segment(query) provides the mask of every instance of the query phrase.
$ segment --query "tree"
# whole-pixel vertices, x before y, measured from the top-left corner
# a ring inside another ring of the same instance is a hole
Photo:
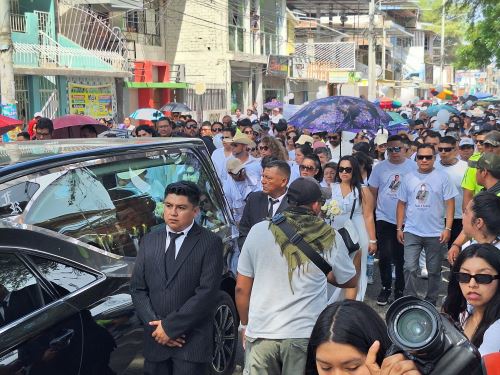
[[[458,58],[456,64],[457,68],[475,69],[482,68],[495,61],[496,66],[500,68],[500,2],[497,0],[475,0],[464,2],[461,0],[455,0],[455,5],[463,9],[467,5],[469,25],[466,32],[464,45],[459,48],[457,52]]]

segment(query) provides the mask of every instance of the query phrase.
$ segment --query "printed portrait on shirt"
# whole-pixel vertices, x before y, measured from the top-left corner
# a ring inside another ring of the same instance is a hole
[[[418,204],[425,204],[429,196],[429,193],[428,188],[426,184],[421,184],[419,189],[416,194],[416,199]]]
[[[398,174],[394,175],[390,184],[389,187],[391,193],[396,193],[401,185],[401,181],[400,176],[401,175]]]

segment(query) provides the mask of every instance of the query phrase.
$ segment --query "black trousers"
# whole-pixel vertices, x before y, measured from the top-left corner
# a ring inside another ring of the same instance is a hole
[[[205,363],[189,362],[174,358],[167,359],[169,360],[158,362],[153,362],[145,360],[144,363],[144,375],[208,375],[209,371],[209,364]]]
[[[403,293],[405,285],[403,270],[404,260],[404,246],[398,242],[396,235],[396,225],[382,220],[376,220],[376,228],[378,245],[379,265],[380,274],[382,286],[387,289],[392,289],[392,264],[394,264],[396,277],[395,284],[395,290]]]

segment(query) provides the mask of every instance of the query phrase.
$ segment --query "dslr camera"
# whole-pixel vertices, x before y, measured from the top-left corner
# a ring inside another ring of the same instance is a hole
[[[431,303],[415,297],[407,296],[397,300],[389,307],[386,317],[389,337],[393,344],[387,355],[402,353],[409,359],[413,360],[422,374],[427,375],[479,375],[483,373],[480,354],[458,327],[444,315],[439,313]]]

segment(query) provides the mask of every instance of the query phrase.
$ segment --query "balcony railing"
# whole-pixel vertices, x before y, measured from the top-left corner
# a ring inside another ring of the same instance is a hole
[[[14,14],[10,14],[10,18],[11,30],[13,32],[18,32],[25,33],[26,31],[26,16],[24,15]]]
[[[245,51],[244,44],[244,33],[245,31],[243,27],[231,25],[229,27],[229,36],[228,34],[229,42],[229,46],[228,46],[230,51],[239,52],[243,52]]]

